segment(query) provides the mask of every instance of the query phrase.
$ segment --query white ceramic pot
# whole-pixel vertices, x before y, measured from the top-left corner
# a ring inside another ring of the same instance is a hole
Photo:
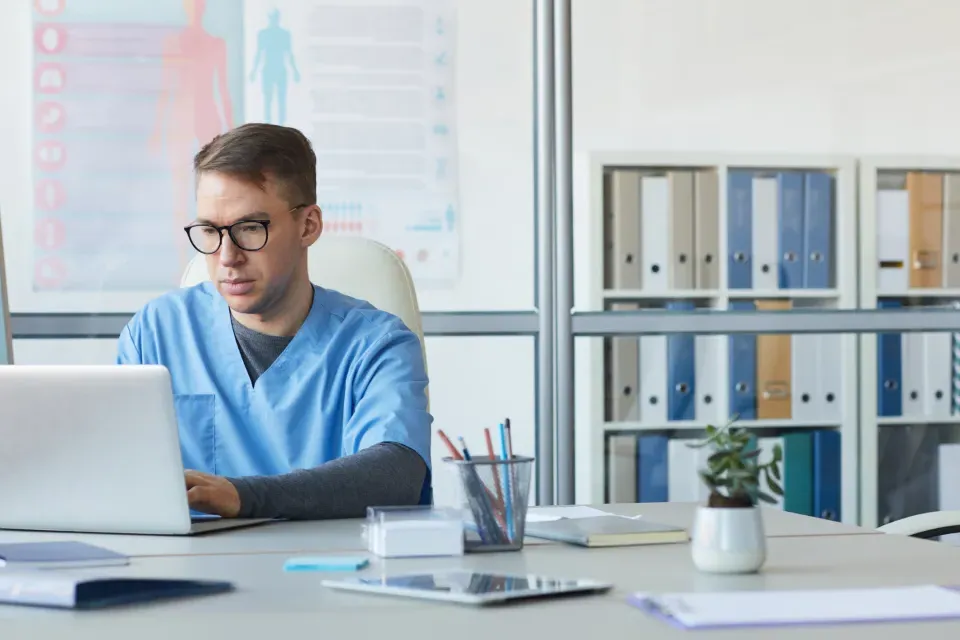
[[[700,506],[697,511],[691,536],[692,540],[692,558],[695,565],[701,571],[713,573],[752,573],[758,571],[766,560],[766,548],[762,517],[759,508],[714,508]]]

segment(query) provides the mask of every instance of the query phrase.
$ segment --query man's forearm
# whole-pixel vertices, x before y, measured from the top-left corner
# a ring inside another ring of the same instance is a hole
[[[239,517],[263,517],[297,519],[319,519],[363,517],[368,506],[416,505],[419,501],[427,466],[417,452],[396,443],[381,443],[352,455],[331,461],[320,466],[276,476],[261,476],[230,478],[240,495],[241,503]]]

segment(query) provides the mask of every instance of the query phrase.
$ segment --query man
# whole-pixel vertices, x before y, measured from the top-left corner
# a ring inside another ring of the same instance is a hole
[[[198,219],[185,227],[192,246],[205,255],[210,282],[172,292],[148,303],[125,327],[120,338],[118,363],[165,365],[173,382],[189,502],[193,509],[226,517],[336,518],[362,516],[367,506],[429,504],[431,492],[430,433],[432,418],[427,410],[427,378],[419,339],[397,317],[335,291],[313,285],[308,276],[307,251],[322,233],[322,216],[316,201],[315,155],[308,140],[295,129],[268,124],[247,124],[214,138],[194,157]]]

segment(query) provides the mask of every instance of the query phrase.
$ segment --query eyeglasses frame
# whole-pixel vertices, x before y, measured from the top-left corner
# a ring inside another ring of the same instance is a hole
[[[204,255],[212,255],[218,252],[222,248],[223,240],[223,232],[227,231],[233,243],[238,249],[249,252],[256,252],[261,250],[265,247],[269,240],[269,230],[270,220],[263,220],[249,219],[238,221],[229,225],[219,226],[206,223],[194,223],[187,225],[183,228],[188,237],[188,240],[195,250]],[[266,235],[263,245],[256,249],[248,249],[241,247],[232,233],[233,227],[238,225],[251,223],[251,222],[263,225]],[[219,238],[218,245],[213,251],[207,252],[200,250],[193,241],[190,235],[190,229],[198,227],[209,227],[214,229],[218,232]],[[296,211],[310,205],[305,203],[290,208],[287,213]]]

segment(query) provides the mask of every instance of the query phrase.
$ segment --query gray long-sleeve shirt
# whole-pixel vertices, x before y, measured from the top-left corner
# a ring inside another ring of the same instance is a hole
[[[368,506],[414,505],[418,503],[427,470],[426,465],[418,453],[398,443],[384,442],[343,458],[336,459],[316,467],[275,476],[253,476],[229,478],[239,493],[241,504],[239,517],[263,517],[297,519],[314,519],[362,517]],[[252,330],[233,320],[233,327],[237,342],[252,383],[269,367],[289,344],[292,338],[266,335]]]

